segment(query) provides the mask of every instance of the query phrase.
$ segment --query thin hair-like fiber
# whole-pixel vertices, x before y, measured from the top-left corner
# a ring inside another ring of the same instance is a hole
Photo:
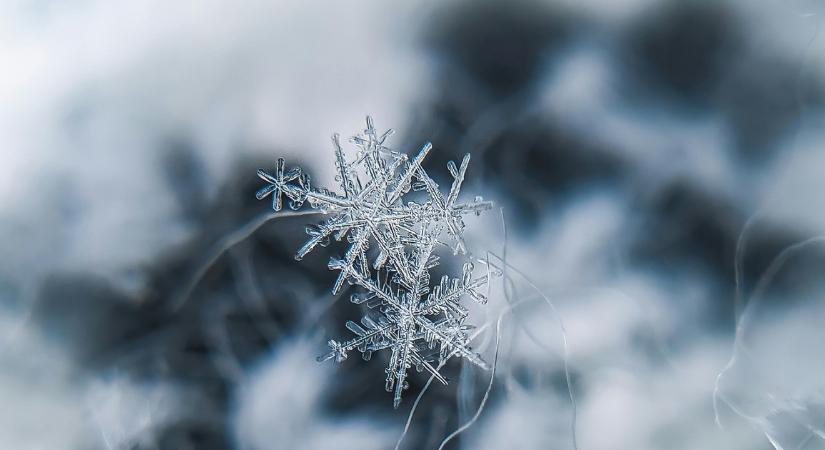
[[[219,240],[210,250],[184,286],[170,303],[170,308],[173,312],[179,310],[188,300],[194,290],[203,277],[222,255],[232,248],[245,240],[260,228],[271,220],[283,218],[313,215],[319,214],[320,211],[308,210],[306,211],[283,211],[264,214],[256,217]]]
[[[741,232],[738,237],[736,245],[734,261],[734,280],[735,284],[734,303],[734,325],[737,325],[744,309],[743,298],[744,283],[742,279],[744,268],[744,257],[747,246],[747,235],[760,214],[758,210],[754,215],[750,216],[745,223]]]
[[[731,356],[724,368],[716,375],[712,397],[715,422],[719,428],[723,429],[719,412],[719,403],[720,399],[733,411],[741,417],[754,422],[761,422],[760,418],[746,414],[726,399],[720,388],[721,381],[725,374],[733,367],[737,360],[738,350],[740,349],[742,336],[755,307],[761,300],[764,292],[787,261],[798,252],[813,244],[825,244],[825,235],[819,235],[794,244],[785,248],[775,257],[756,283],[754,290],[745,306],[741,316],[737,323]],[[741,264],[736,264],[736,271],[741,270]],[[740,279],[741,274],[735,277]]]
[[[563,347],[563,369],[570,399],[572,412],[571,423],[571,435],[573,449],[578,450],[576,433],[577,417],[577,406],[573,389],[569,366],[569,349],[566,330],[554,304],[527,275],[507,262],[507,230],[504,220],[503,209],[501,215],[503,235],[503,246],[501,256],[487,249],[484,261],[489,267],[502,271],[502,287],[507,306],[499,315],[496,323],[495,358],[489,383],[482,399],[473,417],[450,434],[441,443],[440,450],[451,440],[474,424],[477,420],[484,408],[491,392],[498,360],[501,334],[501,323],[505,315],[512,312],[519,306],[528,303],[527,299],[539,298],[548,304],[555,316],[561,330]],[[431,376],[417,397],[408,416],[405,426],[394,448],[398,450],[410,427],[413,415],[421,399],[435,377]],[[508,269],[522,278],[537,295],[512,299],[515,294],[515,283],[512,277],[507,274]],[[475,331],[472,337],[476,337],[489,326],[489,321]],[[527,330],[528,336],[540,346],[545,347]],[[491,256],[501,262],[497,264],[490,261]]]
[[[561,332],[563,348],[563,370],[565,375],[565,379],[571,404],[571,437],[574,450],[578,450],[577,437],[577,406],[570,373],[569,364],[569,346],[567,336],[567,332],[562,319],[555,306],[548,296],[522,271],[517,268],[506,261],[507,235],[507,229],[503,209],[500,209],[500,214],[504,239],[504,248],[505,252],[500,256],[493,253],[488,253],[501,261],[503,267],[501,269],[503,274],[508,268],[521,277],[544,301],[551,309],[556,319]],[[505,280],[510,279],[510,276],[503,276]],[[505,298],[507,298],[506,290],[505,292]]]
[[[489,383],[479,406],[474,415],[469,421],[454,431],[443,440],[437,450],[442,450],[447,443],[474,424],[480,415],[489,397],[494,382],[498,358],[499,353],[500,333],[501,324],[504,317],[504,313],[498,317],[496,328],[496,335],[494,361],[493,361]]]
[[[557,318],[562,334],[564,351],[563,362],[566,381],[573,411],[571,425],[573,448],[577,450],[576,435],[576,405],[568,363],[569,350],[565,328],[553,303],[526,274],[506,262],[507,244],[507,231],[502,210],[502,224],[504,243],[501,256],[491,251],[486,252],[488,266],[502,271],[504,297],[507,299],[508,307],[500,313],[496,322],[495,353],[491,376],[487,388],[480,404],[472,418],[445,438],[438,449],[442,449],[446,444],[475,423],[482,412],[491,392],[497,366],[501,336],[501,324],[506,314],[512,312],[514,308],[527,303],[527,299],[539,298],[548,304]],[[317,211],[282,211],[274,213],[268,213],[255,218],[226,235],[212,247],[175,298],[170,303],[170,309],[174,311],[179,310],[188,300],[194,290],[208,271],[223,255],[248,238],[269,221],[280,218],[304,216],[318,214]],[[525,297],[514,300],[515,284],[512,278],[506,274],[506,270],[511,270],[523,279],[538,295]],[[407,419],[404,429],[397,442],[395,449],[399,448],[409,430],[413,416],[423,396],[429,388],[435,377],[431,376],[415,400]],[[476,337],[489,327],[489,322],[476,329],[471,338]],[[454,352],[439,365],[440,369],[456,353]],[[500,266],[490,261],[490,256],[500,261]],[[532,340],[537,341],[534,336],[529,336]]]
[[[404,428],[395,446],[395,450],[399,449],[402,442],[409,430],[413,416],[423,395],[426,393],[435,377],[434,375],[431,375],[427,382],[419,393],[411,408]],[[470,337],[470,339],[474,339],[488,328],[490,324],[489,323],[485,323],[475,330],[475,331]],[[454,350],[437,366],[437,370],[441,369],[449,360],[451,358],[456,355],[456,351]],[[499,316],[499,320],[510,310],[508,309],[501,312]]]

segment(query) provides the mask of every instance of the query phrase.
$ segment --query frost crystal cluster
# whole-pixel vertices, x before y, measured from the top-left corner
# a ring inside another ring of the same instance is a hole
[[[489,366],[470,346],[468,333],[473,327],[464,323],[469,311],[459,303],[462,298],[469,297],[481,304],[486,302],[485,290],[492,272],[488,265],[484,274],[476,276],[471,258],[465,256],[461,275],[457,277],[444,276],[431,287],[430,271],[440,263],[436,249],[449,248],[454,255],[468,255],[462,235],[465,226],[462,216],[479,213],[492,207],[492,203],[479,197],[468,203],[459,203],[458,198],[470,158],[467,154],[458,167],[451,160],[447,167],[454,180],[445,197],[421,165],[433,145],[426,143],[412,159],[383,145],[392,130],[377,135],[371,118],[367,117],[366,130],[349,140],[358,148],[351,160],[344,154],[337,134],[332,137],[340,193],[311,186],[309,176],[300,168],[285,169],[284,159],[278,159],[273,172],[258,170],[258,176],[268,184],[256,193],[258,200],[272,195],[272,209],[280,211],[286,199],[292,209],[299,209],[305,202],[328,217],[324,222],[306,229],[309,238],[294,256],[298,261],[319,245],[327,246],[332,238],[338,241],[345,239],[349,246],[341,258],[330,258],[328,268],[340,272],[331,292],[335,295],[341,292],[345,283],[357,286],[350,300],[356,304],[364,304],[369,308],[358,324],[350,320],[345,325],[355,336],[345,341],[329,340],[330,352],[317,359],[343,361],[351,351],[358,350],[367,361],[375,351],[389,350],[390,354],[386,375],[386,390],[394,393],[394,408],[400,404],[402,391],[407,388],[407,370],[414,365],[419,371],[426,370],[442,383],[448,383],[438,370],[451,356],[459,356],[485,369]]]

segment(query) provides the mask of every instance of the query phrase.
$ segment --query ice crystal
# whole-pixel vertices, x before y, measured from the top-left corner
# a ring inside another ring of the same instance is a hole
[[[459,203],[458,198],[470,158],[467,154],[459,166],[450,160],[447,167],[454,180],[448,193],[445,197],[421,165],[433,146],[427,142],[412,159],[384,145],[393,130],[378,135],[371,119],[367,117],[366,130],[350,139],[357,149],[354,159],[348,161],[337,134],[332,136],[339,193],[311,186],[309,175],[299,167],[287,169],[283,159],[278,159],[273,172],[258,170],[258,176],[268,184],[256,193],[258,200],[272,195],[272,209],[280,211],[286,199],[292,209],[299,209],[305,202],[328,217],[323,223],[305,229],[310,237],[294,256],[298,261],[319,245],[325,246],[333,239],[340,241],[345,239],[349,246],[341,258],[330,258],[328,268],[340,272],[331,291],[337,296],[346,284],[358,286],[350,300],[356,304],[364,304],[369,308],[359,323],[348,321],[345,326],[356,335],[345,342],[329,340],[329,353],[318,357],[319,362],[334,359],[341,363],[355,349],[368,361],[374,351],[389,350],[390,354],[386,375],[386,391],[394,393],[394,408],[400,404],[402,391],[407,388],[407,371],[411,367],[427,371],[445,385],[447,380],[438,370],[449,357],[459,356],[487,370],[489,365],[470,347],[468,333],[473,327],[465,323],[468,311],[461,303],[462,298],[469,297],[481,304],[486,302],[485,292],[491,271],[476,275],[462,235],[465,226],[463,215],[480,213],[492,207],[492,203],[476,196],[472,202]],[[459,277],[444,276],[431,287],[430,272],[441,261],[435,250],[447,247],[465,260]],[[419,200],[405,202],[407,196]]]

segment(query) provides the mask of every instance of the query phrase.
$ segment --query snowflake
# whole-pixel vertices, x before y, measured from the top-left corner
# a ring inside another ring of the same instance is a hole
[[[486,303],[485,289],[492,272],[489,267],[484,275],[475,276],[471,257],[466,256],[461,277],[443,276],[438,284],[430,286],[430,270],[439,264],[441,258],[434,252],[438,248],[451,248],[454,255],[468,255],[462,235],[465,225],[462,216],[469,214],[478,214],[492,207],[492,203],[479,197],[468,203],[459,203],[458,198],[470,158],[468,153],[458,168],[451,160],[447,167],[454,180],[446,198],[421,166],[433,146],[426,143],[412,159],[383,145],[393,130],[378,135],[371,119],[367,117],[366,130],[349,140],[358,148],[354,160],[347,160],[337,134],[332,137],[340,194],[312,187],[309,176],[300,168],[285,169],[284,159],[278,159],[274,172],[258,171],[258,176],[269,183],[255,194],[259,200],[272,195],[272,209],[281,211],[285,198],[292,209],[299,209],[305,202],[328,217],[325,222],[306,229],[310,239],[296,252],[295,259],[300,260],[319,245],[327,246],[332,238],[338,241],[345,239],[349,246],[341,258],[331,258],[327,267],[340,272],[332,290],[333,295],[339,294],[346,283],[357,286],[357,292],[350,297],[354,304],[366,304],[368,310],[358,323],[349,320],[345,325],[356,336],[344,342],[329,340],[330,352],[317,359],[343,361],[350,351],[358,350],[367,361],[375,351],[390,350],[390,355],[386,375],[386,390],[394,393],[394,408],[399,406],[403,390],[407,388],[407,370],[414,365],[419,371],[426,370],[442,383],[448,383],[438,370],[448,358],[457,355],[485,369],[490,366],[470,348],[468,331],[474,327],[464,323],[469,311],[459,303],[462,298],[469,297],[481,304]],[[424,198],[403,203],[407,196]]]

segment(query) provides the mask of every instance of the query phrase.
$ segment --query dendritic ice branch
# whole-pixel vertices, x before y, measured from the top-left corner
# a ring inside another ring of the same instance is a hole
[[[448,382],[437,370],[449,357],[459,356],[487,370],[489,365],[470,348],[468,331],[474,328],[464,322],[469,312],[460,302],[466,296],[481,304],[486,303],[485,291],[493,269],[488,266],[484,274],[476,275],[462,236],[465,225],[462,216],[480,213],[492,207],[492,203],[476,196],[471,202],[459,203],[458,198],[470,158],[467,154],[458,167],[451,161],[447,167],[454,180],[445,197],[421,165],[433,146],[427,142],[413,158],[384,146],[393,130],[378,135],[371,118],[367,117],[366,130],[350,139],[358,151],[348,160],[336,134],[332,139],[340,193],[312,187],[309,175],[300,168],[285,169],[284,159],[278,159],[273,172],[258,170],[258,176],[268,184],[255,194],[259,200],[271,195],[273,210],[280,211],[286,199],[292,209],[299,209],[305,202],[328,217],[323,223],[305,229],[310,237],[294,256],[298,261],[319,245],[325,246],[333,239],[340,241],[345,239],[349,246],[341,258],[331,258],[327,267],[340,272],[331,292],[335,295],[341,292],[345,282],[357,286],[350,301],[369,307],[360,322],[348,321],[345,326],[356,335],[345,342],[329,340],[330,352],[319,357],[319,361],[334,359],[339,362],[347,358],[349,352],[357,349],[367,361],[375,351],[388,350],[390,354],[386,375],[386,390],[394,393],[394,407],[399,407],[408,369],[426,370],[442,383]],[[454,256],[464,255],[463,273],[457,277],[444,276],[431,287],[430,271],[441,262],[436,250],[449,248]]]

